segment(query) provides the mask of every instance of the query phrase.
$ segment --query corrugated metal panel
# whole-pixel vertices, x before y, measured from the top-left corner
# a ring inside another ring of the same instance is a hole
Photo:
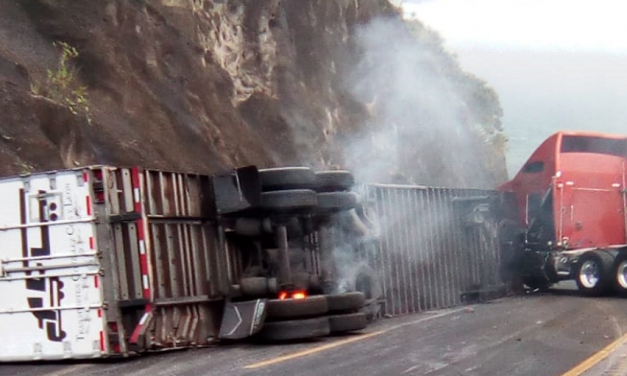
[[[397,315],[455,306],[462,303],[462,293],[495,288],[500,285],[500,261],[495,224],[489,221],[481,225],[470,225],[455,208],[454,198],[496,194],[490,191],[400,186],[368,185],[360,188],[368,214],[377,224],[379,235],[378,245],[374,252],[366,253],[368,263],[379,273],[385,296],[385,305],[382,313]]]
[[[153,308],[147,344],[148,348],[177,347],[206,344],[208,339],[216,334],[222,299],[229,286],[232,272],[228,266],[237,262],[229,259],[221,229],[215,223],[206,201],[210,196],[210,180],[208,176],[145,170],[143,176],[143,207],[148,235],[146,241],[149,258]]]
[[[121,338],[110,343],[120,343],[124,354],[127,336],[142,349],[155,349],[202,345],[217,334],[223,299],[230,285],[228,267],[229,263],[222,230],[215,222],[210,202],[212,192],[210,176],[176,173],[151,170],[103,167],[93,169],[94,176],[102,177],[102,199],[98,201],[105,204],[105,213],[110,224],[110,230],[103,230],[102,242],[107,239],[106,232],[110,231],[112,240],[108,257],[111,270],[106,270],[106,276],[113,275],[115,279],[107,278],[102,279],[113,291],[111,298],[115,299],[107,315],[110,327],[115,328]]]

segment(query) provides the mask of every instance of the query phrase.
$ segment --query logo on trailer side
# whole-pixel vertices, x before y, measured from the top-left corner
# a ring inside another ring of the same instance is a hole
[[[45,277],[45,270],[41,269],[32,271],[26,271],[26,288],[31,291],[40,293],[39,296],[29,296],[27,299],[29,307],[33,310],[33,315],[37,318],[39,329],[45,329],[49,341],[60,342],[66,337],[66,333],[63,329],[62,325],[61,310],[56,308],[60,308],[64,297],[63,288],[63,282],[57,277]],[[37,268],[44,265],[40,262],[29,260],[33,257],[51,256],[50,239],[47,210],[46,191],[40,190],[37,196],[39,219],[41,223],[40,230],[41,247],[29,247],[27,227],[21,228],[21,232],[23,263],[24,268]],[[20,189],[20,199],[21,225],[27,225],[26,200],[26,193]]]

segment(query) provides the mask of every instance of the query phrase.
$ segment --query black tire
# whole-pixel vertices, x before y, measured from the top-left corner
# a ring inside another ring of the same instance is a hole
[[[332,334],[361,330],[367,328],[368,321],[365,313],[356,313],[328,316],[330,331]]]
[[[306,167],[287,167],[285,168],[280,168],[260,169],[259,173],[262,189],[264,191],[286,190],[303,189],[313,189],[316,185],[316,177],[314,171]]]
[[[360,309],[364,307],[365,303],[365,297],[363,293],[359,292],[347,292],[349,293],[326,295],[328,308],[329,312],[336,313],[355,311]]]
[[[275,212],[282,212],[305,211],[316,207],[318,203],[317,198],[317,194],[311,190],[300,189],[298,190],[290,190],[266,192],[262,193],[260,205],[262,209]]]
[[[609,289],[614,279],[614,260],[613,256],[606,252],[602,251],[589,251],[580,256],[575,268],[575,272],[574,276],[580,292],[588,296],[599,296],[605,294]]]
[[[619,295],[623,296],[627,296],[627,254],[621,252],[616,256],[614,263],[613,273],[614,283],[614,288]]]
[[[317,198],[318,203],[317,212],[322,213],[332,213],[342,211],[350,210],[355,208],[357,204],[357,195],[352,192],[331,192],[329,193],[318,193]]]
[[[351,189],[355,183],[354,176],[348,171],[339,170],[335,171],[320,171],[315,173],[316,183],[316,190],[319,192],[327,192],[346,191]]]
[[[258,335],[260,339],[268,341],[285,341],[305,339],[315,338],[330,335],[330,325],[329,320],[325,317],[311,319],[270,322],[265,323]]]
[[[320,296],[311,296],[304,299],[288,299],[282,300],[276,299],[268,300],[267,305],[267,320],[286,320],[311,317],[319,316],[328,313],[328,308],[326,296],[318,295]]]

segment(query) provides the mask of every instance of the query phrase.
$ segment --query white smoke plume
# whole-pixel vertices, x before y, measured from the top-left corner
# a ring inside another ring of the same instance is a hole
[[[347,145],[347,163],[361,182],[385,182],[439,185],[486,186],[486,181],[471,181],[476,178],[483,179],[486,174],[482,160],[479,156],[490,142],[492,124],[481,124],[484,109],[469,108],[468,99],[477,94],[484,95],[480,90],[485,88],[480,81],[462,73],[454,59],[450,59],[442,49],[439,38],[422,27],[416,29],[418,33],[412,33],[409,26],[396,19],[376,19],[358,29],[357,41],[361,54],[352,74],[346,80],[345,85],[348,92],[371,113],[372,119],[366,131]],[[489,121],[498,123],[498,112]],[[422,39],[418,32],[425,34]]]
[[[488,177],[491,166],[487,166],[494,137],[500,129],[500,107],[494,93],[479,80],[462,72],[455,60],[444,51],[437,36],[419,25],[414,28],[396,19],[376,19],[356,30],[356,37],[360,56],[351,75],[344,82],[346,89],[371,115],[365,131],[350,141],[346,149],[347,166],[361,183],[391,183],[454,187],[495,187]],[[383,281],[407,280],[417,284],[413,286],[384,283],[383,294],[394,301],[396,296],[411,296],[420,301],[420,307],[445,306],[458,299],[462,290],[471,284],[471,277],[462,277],[466,260],[456,256],[459,245],[453,241],[452,231],[464,232],[450,206],[449,196],[432,196],[420,204],[417,191],[387,188],[380,210],[371,212],[382,242],[383,253],[369,262]],[[353,244],[339,245],[333,250],[339,291],[349,290],[363,253],[355,250],[363,239],[358,239]],[[447,293],[447,302],[442,302],[439,290],[417,282],[443,275],[445,271],[448,279],[443,278],[437,286]]]

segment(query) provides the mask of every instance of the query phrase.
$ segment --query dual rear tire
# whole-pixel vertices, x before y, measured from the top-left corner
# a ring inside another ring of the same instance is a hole
[[[352,313],[304,319],[270,322],[266,323],[258,335],[259,339],[272,342],[301,340],[322,337],[332,334],[336,334],[357,331],[365,329],[368,323],[365,312]]]
[[[283,341],[300,340],[360,330],[366,328],[368,321],[365,313],[359,311],[364,307],[365,299],[364,294],[357,292],[343,294],[311,296],[305,299],[268,300],[267,313],[267,320],[258,335],[259,339],[267,341]]]
[[[606,251],[597,250],[586,252],[580,257],[576,267],[574,276],[579,289],[584,295],[591,296],[600,296],[614,291],[620,295],[627,296],[627,254],[622,252],[615,256]]]
[[[614,270],[615,288],[618,294],[622,296],[627,296],[627,255],[623,254],[619,254],[616,258],[614,263],[615,267]]]
[[[259,170],[262,191],[260,208],[270,213],[288,213],[311,212],[318,214],[326,215],[341,211],[353,209],[357,204],[357,195],[349,191],[354,184],[353,175],[347,171],[321,171],[317,172],[305,167],[289,167],[287,168],[275,168]]]
[[[590,251],[583,254],[579,259],[576,265],[575,272],[575,277],[578,288],[584,295],[591,296],[598,296],[607,293],[611,288],[613,280],[613,271],[614,259],[611,254],[603,251]]]
[[[261,185],[264,192],[272,191],[291,190],[298,190],[305,189],[323,193],[326,192],[332,192],[349,191],[355,183],[353,175],[348,171],[343,170],[325,171],[319,171],[315,172],[309,168],[305,167],[285,167],[283,168],[276,168],[260,169],[259,173]]]

